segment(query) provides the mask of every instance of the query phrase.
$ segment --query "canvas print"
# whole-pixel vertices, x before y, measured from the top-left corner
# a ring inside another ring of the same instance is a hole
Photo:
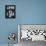
[[[16,5],[6,5],[5,8],[5,18],[16,18]]]

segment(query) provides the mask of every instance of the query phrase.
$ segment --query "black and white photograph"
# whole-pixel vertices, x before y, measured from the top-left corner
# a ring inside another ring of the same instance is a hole
[[[5,8],[5,18],[16,18],[16,5],[6,5]]]

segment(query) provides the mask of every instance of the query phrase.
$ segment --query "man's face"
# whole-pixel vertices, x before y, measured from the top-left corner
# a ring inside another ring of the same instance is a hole
[[[9,10],[8,14],[9,12],[9,17],[10,17],[14,16],[14,12],[12,10]]]

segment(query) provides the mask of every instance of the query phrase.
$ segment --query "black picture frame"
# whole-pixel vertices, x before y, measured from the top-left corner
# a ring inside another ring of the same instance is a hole
[[[14,18],[12,19],[16,18],[16,5],[5,5],[5,18],[7,19],[11,19]]]

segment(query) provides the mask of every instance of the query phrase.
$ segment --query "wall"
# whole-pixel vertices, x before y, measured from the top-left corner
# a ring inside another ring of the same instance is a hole
[[[13,32],[18,32],[17,29],[17,24],[46,24],[46,0],[8,0],[10,1],[6,0],[0,0],[0,44],[3,43],[8,43],[8,41],[7,37],[9,33],[9,32],[13,31],[11,32],[15,31]],[[5,19],[5,5],[8,4],[16,4],[16,19]],[[17,42],[17,41],[16,40],[16,42]]]
[[[17,0],[16,5],[17,3],[17,16],[19,21],[16,21],[20,24],[46,24],[46,0]]]
[[[16,32],[16,36],[17,34],[17,28],[16,30],[17,26],[17,20],[15,19],[6,19],[5,16],[5,5],[16,5],[16,0],[0,0],[0,44],[7,44],[9,42],[8,38],[8,34],[11,32]],[[18,43],[17,38],[15,42],[17,43],[17,41]],[[17,17],[16,16],[16,18],[17,18]]]

